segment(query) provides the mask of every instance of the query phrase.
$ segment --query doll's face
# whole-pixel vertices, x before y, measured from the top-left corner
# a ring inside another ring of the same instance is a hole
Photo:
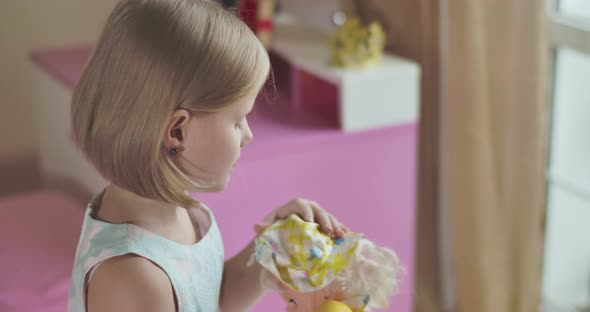
[[[286,303],[286,311],[289,312],[312,312],[316,311],[319,307],[327,298],[326,298],[329,292],[325,289],[322,289],[314,292],[302,293],[290,289],[280,293],[281,296]]]
[[[303,293],[297,292],[288,287],[282,285],[280,293],[281,296],[286,303],[286,312],[313,312],[317,311],[321,304],[330,299],[338,301],[346,299],[346,296],[340,292],[336,291],[333,287],[328,287],[312,292]]]

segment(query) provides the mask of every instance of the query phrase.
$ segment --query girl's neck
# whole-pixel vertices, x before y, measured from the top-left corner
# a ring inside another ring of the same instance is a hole
[[[167,204],[138,196],[111,183],[103,193],[95,212],[95,218],[107,222],[118,224],[126,223],[135,225],[173,241],[187,245],[191,245],[199,241],[201,237],[200,226],[191,217],[188,210],[182,207]]]
[[[164,226],[178,222],[180,218],[186,217],[187,212],[185,208],[171,205],[139,196],[123,189],[111,183],[105,190],[100,201],[100,204],[95,213],[98,218],[107,222],[114,223],[129,223],[148,228],[156,226]]]

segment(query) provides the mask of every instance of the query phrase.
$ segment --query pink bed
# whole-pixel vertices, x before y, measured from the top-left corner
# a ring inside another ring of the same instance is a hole
[[[58,193],[46,191],[15,195],[0,199],[0,311],[7,312],[17,311],[22,312],[44,311],[49,312],[65,311],[74,256],[83,218],[84,205]]]

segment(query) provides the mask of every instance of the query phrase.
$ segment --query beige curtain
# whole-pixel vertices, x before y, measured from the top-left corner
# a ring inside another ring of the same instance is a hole
[[[420,116],[418,173],[416,252],[414,297],[415,311],[422,312],[440,312],[442,308],[441,288],[443,284],[440,280],[439,246],[438,242],[439,234],[438,184],[439,168],[439,124],[440,94],[440,24],[441,0],[356,0],[357,9],[365,19],[381,21],[388,35],[388,51],[413,60],[421,64],[421,105]]]
[[[382,20],[388,35],[390,52],[419,61],[422,68],[422,98],[419,153],[415,310],[419,312],[441,311],[482,312],[538,311],[540,293],[545,197],[544,171],[547,152],[547,104],[546,92],[547,66],[544,0],[415,0],[359,0],[361,14],[368,18]]]
[[[545,188],[544,175],[547,151],[547,113],[546,82],[548,75],[544,0],[447,0],[443,16],[443,36],[446,40],[442,50],[442,86],[443,90],[441,124],[443,135],[441,150],[442,170],[440,183],[446,199],[440,207],[447,208],[452,250],[452,267],[455,289],[456,310],[465,312],[538,311],[541,281]]]
[[[439,34],[440,0],[355,0],[358,11],[367,20],[379,20],[388,34],[388,50],[393,53],[417,61],[421,66],[421,101],[419,141],[417,212],[416,254],[415,273],[415,311],[433,312],[440,311],[441,301],[438,239],[438,178],[439,170],[438,165],[439,151],[438,146],[440,93]]]

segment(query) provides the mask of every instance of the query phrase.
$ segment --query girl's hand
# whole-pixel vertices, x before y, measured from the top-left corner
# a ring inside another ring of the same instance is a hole
[[[265,229],[277,220],[285,219],[291,214],[296,213],[305,221],[318,223],[323,231],[330,236],[341,237],[350,230],[341,224],[334,216],[328,213],[318,205],[318,203],[313,201],[299,198],[297,198],[271,212],[264,220],[261,224],[255,224],[255,230],[258,235]]]

